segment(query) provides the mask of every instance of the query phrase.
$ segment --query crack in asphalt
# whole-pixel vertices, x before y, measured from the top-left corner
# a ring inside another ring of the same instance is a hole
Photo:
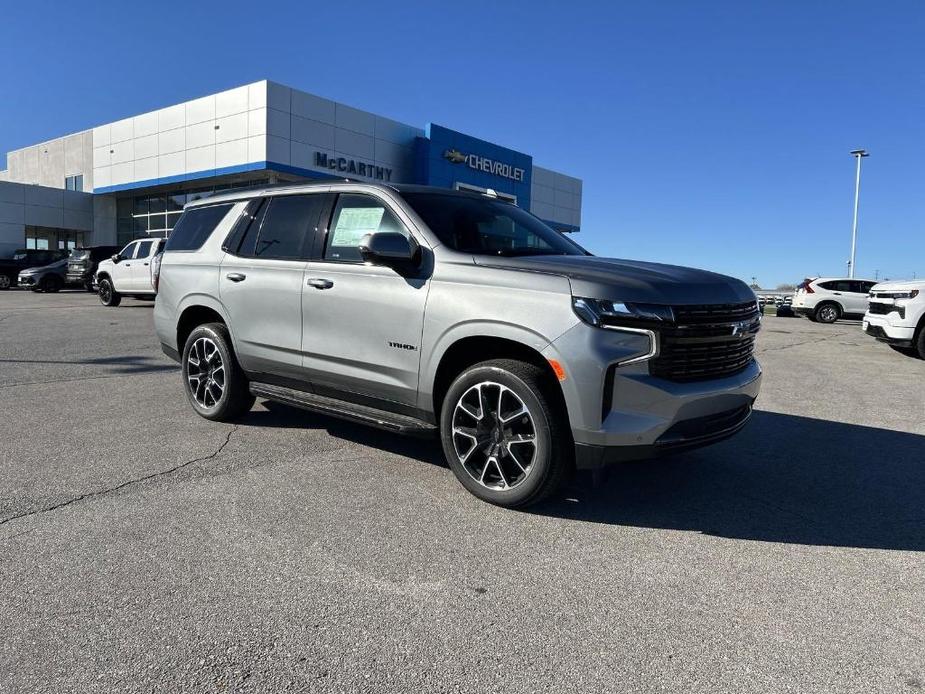
[[[788,344],[786,344],[776,347],[770,347],[755,351],[760,354],[768,353],[767,352],[780,351],[806,345],[819,343],[846,336],[850,333],[836,333],[831,335],[825,336],[818,339],[810,340]]]
[[[84,500],[108,495],[130,486],[142,483],[149,480],[170,475],[196,463],[213,459],[218,456],[228,444],[232,436],[238,429],[240,425],[234,425],[232,429],[228,432],[224,440],[212,453],[186,461],[166,470],[159,471],[129,480],[109,488],[84,493],[47,507],[16,514],[0,520],[0,527],[18,519],[48,513]]]

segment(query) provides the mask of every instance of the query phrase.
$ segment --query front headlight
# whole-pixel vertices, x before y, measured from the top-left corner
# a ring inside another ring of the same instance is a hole
[[[637,303],[573,297],[573,310],[583,321],[593,326],[613,328],[622,327],[635,327],[641,324],[673,323],[674,317],[671,307],[664,305]]]
[[[659,339],[656,331],[660,324],[673,322],[674,318],[671,306],[595,299],[580,297],[573,297],[573,310],[583,322],[593,326],[615,331],[643,335],[648,338],[648,347],[645,352],[631,356],[618,362],[621,366],[647,360],[657,356],[659,352]]]

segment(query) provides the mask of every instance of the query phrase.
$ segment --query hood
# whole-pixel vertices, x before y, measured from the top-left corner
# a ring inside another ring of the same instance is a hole
[[[753,291],[742,281],[725,275],[687,267],[639,261],[573,255],[551,256],[513,257],[476,256],[475,263],[484,266],[561,275],[570,279],[573,295],[591,298],[649,303],[682,305],[689,304],[740,303],[757,300]]]
[[[871,291],[875,292],[882,291],[897,291],[904,290],[921,289],[925,288],[925,280],[906,280],[900,281],[881,282],[872,287]]]
[[[47,265],[38,267],[33,267],[22,270],[19,274],[31,274],[47,272],[65,268],[67,264],[67,259],[63,259]]]

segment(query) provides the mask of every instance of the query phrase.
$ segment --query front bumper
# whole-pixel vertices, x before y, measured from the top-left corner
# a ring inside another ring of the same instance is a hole
[[[93,272],[68,272],[66,275],[66,281],[70,284],[83,284],[93,281]]]
[[[862,322],[862,328],[865,333],[882,342],[900,347],[912,347],[916,329],[914,325],[897,325],[889,319],[893,315],[898,318],[898,314],[875,314],[866,313]]]
[[[692,382],[676,382],[650,375],[648,361],[614,367],[636,353],[644,353],[648,340],[629,334],[589,327],[582,324],[574,327],[547,347],[543,356],[558,361],[565,368],[566,378],[561,384],[576,450],[576,461],[579,467],[591,467],[612,461],[647,458],[710,444],[734,434],[746,424],[759,392],[762,376],[760,367],[754,359],[740,372],[724,377]]]
[[[37,283],[34,275],[19,275],[17,283],[19,287],[27,288],[31,288],[35,287]]]

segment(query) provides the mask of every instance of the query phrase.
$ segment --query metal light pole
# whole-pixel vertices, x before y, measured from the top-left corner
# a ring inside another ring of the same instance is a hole
[[[856,174],[856,184],[852,232],[851,255],[848,263],[849,269],[849,278],[854,278],[858,219],[860,178],[861,172],[861,159],[870,155],[866,151],[861,149],[850,151],[851,155],[855,157],[857,161]]]

